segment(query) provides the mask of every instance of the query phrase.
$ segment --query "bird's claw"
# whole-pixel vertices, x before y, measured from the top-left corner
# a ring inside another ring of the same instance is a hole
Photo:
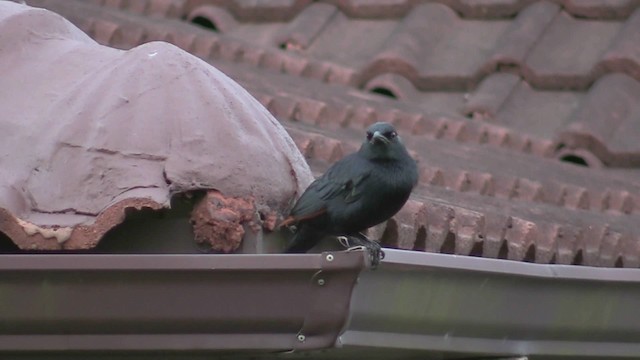
[[[368,250],[370,259],[372,269],[374,269],[378,266],[379,262],[386,256],[381,246],[378,242],[370,240],[364,234],[359,234],[359,236],[338,236],[337,238],[340,243],[348,250],[345,251],[349,251]],[[357,245],[351,246],[352,243],[359,244]]]
[[[350,250],[351,246],[349,242],[349,241],[348,237],[344,236],[338,236],[337,239],[340,243],[342,245],[349,250]]]
[[[356,251],[366,250],[367,248],[365,246],[360,245],[356,246],[350,247],[346,249],[347,252]]]
[[[371,265],[372,269],[378,268],[377,267],[382,259],[384,259],[385,255],[384,250],[383,252],[382,248],[379,243],[373,241],[372,240],[371,245],[368,249],[370,253]]]

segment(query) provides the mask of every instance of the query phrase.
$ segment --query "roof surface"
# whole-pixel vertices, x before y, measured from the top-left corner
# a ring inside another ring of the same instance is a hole
[[[106,1],[36,0],[27,2],[60,13],[101,44],[128,49],[156,39],[170,42],[213,64],[248,90],[281,122],[308,160],[316,175],[332,162],[357,148],[364,129],[372,122],[384,120],[394,123],[419,163],[422,179],[408,204],[396,217],[372,231],[388,247],[550,263],[635,267],[640,266],[640,174],[636,168],[640,163],[640,2],[605,0],[544,2],[531,0],[459,1],[195,1],[182,0]]]

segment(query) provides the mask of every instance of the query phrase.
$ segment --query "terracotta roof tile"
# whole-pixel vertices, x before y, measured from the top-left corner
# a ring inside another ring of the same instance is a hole
[[[375,121],[386,120],[395,124],[420,165],[420,183],[406,206],[391,220],[369,231],[389,247],[529,261],[602,266],[640,266],[640,176],[633,169],[613,170],[607,166],[637,166],[637,123],[640,92],[636,49],[638,1],[553,1],[515,0],[410,2],[401,0],[304,2],[286,1],[274,3],[283,13],[267,10],[263,2],[172,2],[163,20],[126,6],[106,7],[58,0],[39,1],[64,14],[94,37],[114,46],[134,46],[155,36],[175,43],[215,65],[248,90],[284,125],[317,174],[359,146],[362,130]],[[218,31],[208,31],[181,21],[173,12],[208,18]],[[555,158],[587,163],[595,168],[583,168],[559,162]]]
[[[525,78],[539,88],[564,89],[569,88],[584,89],[597,77],[596,66],[600,60],[602,55],[608,48],[621,28],[621,22],[577,19],[564,12],[560,12],[554,19],[538,40],[525,60],[531,74],[525,73]],[[589,46],[584,46],[585,42],[589,42]],[[551,57],[547,54],[555,54]]]
[[[417,88],[424,90],[443,89],[465,89],[471,87],[479,75],[479,70],[487,60],[487,55],[508,25],[506,21],[485,22],[460,19],[452,9],[444,5],[430,3],[415,7],[398,25],[371,64],[363,72],[363,78],[367,79],[388,71],[399,73],[411,80]]]
[[[640,40],[640,13],[640,9],[634,11],[628,20],[626,20],[622,28],[615,39],[602,57],[602,63],[600,64],[604,71],[609,72],[622,72],[627,74],[636,79],[640,79],[640,50],[637,45]]]
[[[329,2],[337,4],[342,11],[352,17],[369,18],[395,18],[403,16],[418,4],[428,2],[445,4],[458,12],[464,17],[489,19],[510,17],[518,13],[529,4],[536,0],[428,0],[417,2],[406,0],[326,0]],[[565,7],[568,12],[576,16],[588,18],[615,19],[626,18],[638,5],[637,0],[554,0],[554,2]]]
[[[536,246],[531,261],[546,262],[572,263],[580,250],[584,250],[581,240],[588,227],[598,223],[611,225],[618,232],[633,231],[624,236],[638,238],[640,228],[626,219],[611,215],[595,216],[594,212],[604,211],[600,203],[592,203],[590,195],[595,199],[599,189],[550,182],[530,180],[530,178],[505,178],[490,185],[492,179],[501,179],[497,174],[475,174],[465,170],[450,170],[439,168],[430,172],[434,175],[423,175],[421,181],[433,185],[419,188],[416,193],[416,202],[411,202],[386,226],[386,230],[381,230],[385,244],[406,249],[417,248],[429,251],[449,251],[461,254],[471,254],[473,249],[486,249],[478,254],[485,256],[499,256],[501,246],[500,239],[505,239],[507,245],[506,258],[524,260],[532,243]],[[322,137],[306,135],[313,129],[297,130],[297,124],[285,122],[286,129],[298,139],[308,139],[304,147],[320,145],[327,149],[328,155],[304,153],[312,158],[311,163],[321,167],[317,172],[321,172],[326,163],[335,161],[342,154],[353,150],[358,142],[350,140],[344,152],[337,143],[326,143],[326,131]],[[427,151],[416,148],[415,144],[411,148],[416,150],[422,168],[433,159],[445,159],[435,148]],[[581,169],[559,163],[556,172],[580,170]],[[486,190],[492,187],[511,189],[502,195]],[[607,259],[589,259],[591,265],[609,264]],[[428,207],[435,201],[453,205],[437,206],[434,210]],[[570,175],[572,185],[584,177]],[[541,204],[534,211],[526,204],[531,202]],[[419,233],[424,226],[426,233],[423,245]],[[617,255],[624,254],[618,245],[612,245]],[[507,207],[512,220],[501,217]],[[545,175],[537,169],[531,169],[531,174]],[[452,146],[449,160],[459,148]],[[589,172],[591,181],[595,181],[593,170],[583,170]],[[427,153],[431,155],[428,160],[419,156]],[[625,198],[624,190],[615,195]],[[436,147],[449,148],[445,142]],[[602,174],[602,181],[607,182],[606,174]],[[427,216],[420,215],[426,208]],[[597,241],[610,241],[608,237]],[[487,163],[486,156],[479,156]],[[551,164],[539,164],[546,167]],[[448,235],[452,239],[447,243]],[[426,178],[439,179],[430,181]]]
[[[277,42],[280,47],[292,50],[302,50],[307,49],[318,35],[327,25],[331,19],[338,11],[335,6],[329,4],[319,3],[315,3],[308,6],[292,21],[287,26],[282,32]]]
[[[479,115],[484,119],[495,119],[498,113],[515,90],[517,85],[520,83],[520,79],[517,75],[506,73],[497,73],[489,76],[484,79],[475,90],[467,99],[463,109],[464,114],[470,116]]]
[[[70,23],[54,13],[8,2],[1,2],[0,10],[0,42],[6,50],[0,57],[4,85],[0,105],[6,115],[1,124],[3,134],[11,134],[0,145],[2,167],[5,171],[0,181],[0,230],[23,250],[45,249],[50,250],[89,249],[95,247],[105,233],[123,221],[127,212],[143,209],[159,210],[168,208],[173,195],[193,191],[214,189],[228,197],[239,197],[251,203],[254,209],[276,214],[288,208],[290,198],[307,186],[311,179],[310,171],[285,131],[270,114],[242,88],[219,71],[167,42],[151,42],[123,52],[99,45]],[[236,136],[240,128],[251,140]],[[230,153],[229,148],[243,149]],[[42,32],[33,32],[34,25]]]
[[[117,0],[88,0],[94,4],[101,4],[107,7],[124,10],[146,15],[161,16],[171,18],[178,18],[184,15],[183,10],[187,1],[185,0],[141,0],[137,1]]]
[[[213,0],[186,0],[184,1],[176,1],[176,5],[181,5],[184,13],[189,14],[201,7],[211,6],[212,5],[226,8],[235,18],[241,21],[262,22],[277,22],[288,21],[294,17],[312,1],[308,0]],[[152,3],[159,0],[143,0]],[[169,0],[163,0],[161,2],[171,1]]]
[[[621,166],[640,166],[640,145],[637,140],[640,135],[640,128],[638,124],[638,117],[640,113],[640,83],[626,75],[620,74],[610,74],[599,79],[594,85],[571,118],[570,123],[560,137],[560,141],[565,145],[572,148],[585,148],[592,152],[606,164]]]
[[[489,66],[495,69],[508,69],[513,66],[519,72],[523,70],[522,67],[529,52],[548,27],[560,10],[560,6],[549,2],[542,1],[533,3],[519,12],[515,18],[510,24],[493,50]]]
[[[204,26],[209,26],[215,28],[212,29],[224,33],[232,31],[238,23],[231,13],[227,9],[213,5],[203,5],[193,9],[188,15],[186,20]]]
[[[567,11],[576,16],[590,18],[613,19],[625,18],[638,7],[638,0],[563,0],[562,2]]]

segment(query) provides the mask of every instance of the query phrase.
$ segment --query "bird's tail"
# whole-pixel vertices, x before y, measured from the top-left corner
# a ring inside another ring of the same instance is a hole
[[[285,253],[306,253],[318,243],[324,236],[321,232],[318,231],[307,226],[301,225],[294,235],[291,241],[285,250]]]

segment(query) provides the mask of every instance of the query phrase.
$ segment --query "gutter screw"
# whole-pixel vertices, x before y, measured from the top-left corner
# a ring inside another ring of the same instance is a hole
[[[318,279],[317,283],[319,284],[317,285],[323,286],[325,284],[325,280],[323,279]]]
[[[326,260],[330,262],[334,260],[334,256],[331,254],[329,254],[326,256]]]
[[[300,333],[297,337],[297,340],[300,342],[304,342],[306,338],[305,335],[301,334]]]

